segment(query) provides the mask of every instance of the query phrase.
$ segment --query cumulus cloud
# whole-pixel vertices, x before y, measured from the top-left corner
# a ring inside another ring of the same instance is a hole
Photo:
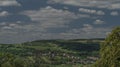
[[[77,6],[81,6],[94,7],[104,8],[115,9],[120,9],[120,1],[118,0],[48,0],[48,3],[52,4],[56,3],[65,4]]]
[[[89,24],[83,24],[83,28],[84,26],[83,30],[86,31],[84,30],[89,30],[93,28],[93,26]]]
[[[11,23],[5,22],[1,22],[0,25],[0,27],[1,25],[0,30],[16,30],[15,27],[20,26],[16,23]]]
[[[108,8],[111,9],[120,9],[120,0],[118,3],[114,3],[109,6]]]
[[[101,20],[97,19],[98,20],[94,20],[96,21],[92,24],[98,24],[96,25],[102,24],[106,23],[105,22]]]
[[[111,29],[109,27],[103,28],[100,27],[96,28],[93,26],[89,24],[83,24],[83,27],[81,28],[75,28],[63,33],[61,33],[61,37],[62,36],[66,39],[74,39],[79,38],[77,39],[82,38],[98,38],[99,37],[103,38],[108,34],[105,34],[111,31]],[[78,36],[79,36],[79,37],[78,38]]]
[[[120,14],[116,11],[114,11],[109,14],[113,16],[118,16]]]
[[[39,10],[35,11],[36,10],[32,11],[26,11],[21,14],[23,14],[29,16],[33,22],[34,21],[39,22],[42,28],[59,27],[66,27],[66,23],[67,24],[71,21],[75,19],[76,19],[80,18],[75,14],[66,10],[60,10],[62,9],[58,10],[53,8],[49,6],[45,7],[47,8],[43,8]]]
[[[82,12],[92,14],[100,15],[104,15],[105,13],[102,11],[100,10],[96,11],[98,10],[87,9],[83,8],[79,8],[79,11]]]
[[[1,28],[5,30],[6,29],[11,29],[13,28],[9,26],[5,26]]]
[[[46,39],[68,39],[85,38],[103,37],[105,37],[107,32],[110,32],[111,29],[109,27],[103,28],[94,27],[94,25],[102,24],[106,23],[102,20],[99,19],[102,17],[98,18],[95,16],[97,18],[93,18],[98,20],[96,20],[89,24],[90,23],[85,23],[89,21],[84,18],[91,19],[91,15],[89,14],[98,15],[106,15],[104,14],[106,13],[101,10],[88,9],[82,8],[79,9],[80,12],[78,13],[73,12],[66,10],[71,8],[65,7],[63,8],[65,9],[56,9],[50,6],[46,6],[48,7],[41,8],[38,10],[27,10],[20,13],[20,14],[28,16],[31,20],[29,24],[27,21],[24,24],[22,21],[10,22],[0,22],[0,42],[8,43],[14,43],[23,42],[31,40]],[[10,14],[6,11],[2,12],[0,12],[2,17],[5,16],[9,15]],[[64,1],[66,2],[65,4],[69,1],[70,5],[73,1],[77,1],[77,0],[60,0],[64,2]],[[115,11],[110,14],[114,15],[117,15],[117,12]],[[79,26],[80,24],[79,28],[74,26],[78,24]],[[60,3],[58,0],[56,0],[56,2],[58,1]],[[81,1],[79,0],[78,0],[78,2]],[[85,14],[82,13],[84,12]],[[75,3],[77,2],[73,2]],[[94,1],[93,3],[95,3]],[[75,22],[76,21],[78,22]]]
[[[60,28],[65,29],[69,27],[69,25],[72,21],[77,19],[89,17],[88,15],[80,14],[76,14],[72,12],[66,10],[58,9],[53,8],[49,6],[47,6],[47,7],[39,9],[40,10],[31,10],[25,11],[19,14],[21,14],[26,15],[31,18],[32,22],[33,23],[25,24],[21,24],[23,23],[22,21],[10,22],[2,22],[0,23],[1,27],[0,28],[0,32],[3,32],[1,33],[0,34],[1,39],[3,36],[4,40],[6,37],[8,42],[9,40],[11,43],[22,42],[30,40],[39,39],[51,39],[64,38],[64,35],[62,38],[61,34],[56,32],[57,30],[59,33]],[[47,29],[51,29],[53,30],[54,28],[56,33],[53,32],[55,31],[51,31]],[[5,36],[7,35],[9,34],[9,36]],[[11,37],[12,39],[12,40],[10,39]],[[3,41],[2,39],[1,41]]]
[[[1,26],[6,25],[6,22],[1,22],[0,24]]]
[[[20,6],[20,4],[15,0],[0,0],[0,6]]]
[[[14,27],[18,25],[14,23],[12,23],[8,25],[11,27]]]
[[[6,11],[2,11],[1,13],[0,11],[0,17],[8,16],[10,14]]]

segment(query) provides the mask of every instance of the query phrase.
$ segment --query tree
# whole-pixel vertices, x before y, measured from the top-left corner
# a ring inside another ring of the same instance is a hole
[[[6,53],[0,53],[0,67],[9,67],[7,66],[12,67],[11,63],[14,59],[15,58],[12,54]]]
[[[109,34],[107,38],[106,38],[104,43],[102,44],[101,45],[100,56],[101,58],[92,66],[97,67],[120,67],[120,27],[116,27],[112,32],[113,33]]]
[[[14,55],[9,53],[0,53],[0,67],[33,67],[33,61],[29,58],[24,58],[17,56]]]

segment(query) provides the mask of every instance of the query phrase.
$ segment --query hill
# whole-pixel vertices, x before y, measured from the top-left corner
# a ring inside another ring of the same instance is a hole
[[[88,65],[94,63],[99,57],[99,56],[98,52],[100,48],[99,49],[99,44],[104,40],[95,39],[97,40],[93,39],[78,39],[76,40],[41,40],[29,42],[27,42],[20,44],[1,44],[0,47],[0,52],[3,56],[4,53],[4,55],[8,54],[9,56],[9,54],[14,56],[14,57],[13,61],[14,60],[18,58],[21,58],[17,60],[20,61],[20,59],[26,60],[26,62],[24,62],[26,66],[27,67],[31,66],[32,64],[32,67],[49,67],[68,66],[68,67],[76,65]],[[7,60],[5,61],[0,63],[1,65],[5,65],[7,64],[9,60]],[[14,64],[18,64],[18,62],[14,62]],[[2,60],[1,55],[0,58],[1,58],[0,60]],[[30,62],[27,62],[28,61]],[[22,62],[21,63],[22,65]]]

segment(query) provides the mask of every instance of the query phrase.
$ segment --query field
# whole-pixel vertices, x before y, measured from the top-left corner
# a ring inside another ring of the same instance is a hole
[[[99,44],[104,41],[101,39],[87,39],[89,40],[83,39],[79,39],[75,40],[41,40],[29,42],[27,42],[20,44],[1,44],[0,47],[0,51],[1,55],[10,55],[10,59],[12,54],[12,57],[14,57],[12,61],[15,60],[22,61],[17,63],[18,64],[22,64],[23,59],[25,62],[23,63],[26,63],[26,67],[42,67],[40,66],[45,67],[90,67],[90,65],[94,63],[99,57],[99,52],[100,46]],[[8,63],[8,61],[7,59],[4,63],[0,62],[3,66],[7,63]],[[0,55],[0,60],[4,60],[3,59]]]

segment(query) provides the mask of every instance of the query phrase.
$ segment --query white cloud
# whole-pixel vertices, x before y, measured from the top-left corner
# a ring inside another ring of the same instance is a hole
[[[0,11],[0,17],[7,16],[10,14],[6,11],[2,11],[1,13]]]
[[[95,21],[93,24],[98,24],[96,25],[100,24],[104,24],[105,22],[101,20],[98,19],[96,20]]]
[[[0,6],[20,6],[20,4],[15,0],[0,0]]]
[[[39,22],[40,26],[43,28],[47,28],[62,27],[66,27],[66,23],[67,24],[71,21],[75,19],[79,19],[77,18],[81,17],[73,13],[66,10],[60,10],[62,9],[58,10],[53,8],[49,6],[45,7],[47,8],[43,8],[39,10],[35,11],[36,10],[32,11],[26,11],[21,14],[28,15],[31,19],[33,21]]]
[[[3,31],[8,30],[16,30],[16,28],[14,27],[21,26],[15,23],[11,23],[3,22],[1,24],[0,22],[1,28],[0,26],[0,30],[5,30]]]
[[[7,41],[12,42],[10,43],[22,42],[30,40],[43,39],[51,39],[64,38],[65,36],[62,37],[60,33],[58,33],[61,28],[64,29],[69,28],[69,24],[74,20],[82,18],[90,17],[89,15],[83,14],[76,14],[72,12],[66,10],[51,8],[53,7],[47,6],[49,7],[42,8],[38,10],[30,10],[19,13],[25,15],[26,15],[31,18],[32,22],[28,24],[23,24],[23,22],[21,21],[12,22],[8,22],[0,23],[1,24],[0,31],[1,32],[0,35],[0,42],[2,41],[6,41],[6,40],[4,40],[1,39],[3,37],[4,39],[6,38],[7,40]],[[55,31],[51,31],[47,29],[52,29],[50,30],[56,29]],[[58,32],[56,33],[51,33],[53,32]],[[7,35],[9,34],[9,36],[5,36]]]
[[[111,9],[120,9],[120,2],[116,3],[114,3],[109,6],[108,8]]]
[[[83,8],[79,8],[79,11],[82,12],[92,14],[100,15],[104,15],[105,13],[102,11],[100,10],[96,11],[98,10],[87,9]]]
[[[11,27],[14,27],[18,25],[14,23],[12,23],[8,25]]]
[[[83,26],[82,30],[87,32],[91,30],[92,28],[93,30],[93,26],[89,24],[83,24]]]
[[[1,22],[0,24],[1,26],[6,25],[6,22]]]
[[[93,28],[92,25],[88,24],[84,24],[82,25],[86,28],[92,29]]]
[[[67,10],[70,8],[66,7],[62,7]]]
[[[81,6],[94,7],[103,8],[116,9],[120,9],[120,1],[118,0],[48,0],[48,3],[52,4],[56,3],[65,4],[77,6]]]
[[[21,21],[17,21],[16,23],[21,24],[22,22]]]
[[[7,30],[11,29],[13,28],[9,26],[5,26],[3,27],[2,28],[2,29]]]
[[[4,21],[3,25],[5,23],[5,25],[1,26],[0,31],[1,32],[0,35],[1,39],[0,37],[0,42],[5,43],[18,43],[28,41],[34,40],[45,39],[70,39],[85,38],[92,38],[101,37],[105,37],[107,32],[110,32],[111,29],[109,28],[97,28],[90,24],[83,24],[83,27],[78,28],[74,28],[67,30],[63,32],[57,33],[53,33],[47,32],[49,31],[44,28],[43,29],[39,23],[33,23],[21,25],[15,22],[16,23],[6,23]],[[20,20],[19,22],[21,22]]]
[[[0,23],[1,26],[0,33],[1,31],[0,35],[1,39],[0,40],[1,42],[2,40],[3,42],[2,38],[6,40],[3,40],[6,41],[15,42],[13,43],[17,42],[21,42],[30,40],[39,39],[58,39],[56,38],[63,39],[67,39],[82,38],[86,38],[99,37],[103,37],[107,35],[105,33],[110,31],[110,28],[97,28],[90,24],[83,24],[85,22],[80,21],[83,26],[82,28],[72,29],[74,28],[68,28],[72,30],[65,30],[65,32],[58,33],[51,33],[51,32],[55,32],[54,31],[48,30],[49,29],[53,29],[51,30],[55,29],[55,31],[56,32],[57,31],[59,32],[60,29],[57,28],[63,28],[62,30],[66,29],[67,26],[67,29],[70,24],[71,21],[74,24],[73,20],[89,17],[90,19],[90,15],[84,14],[76,14],[67,10],[69,8],[65,8],[66,10],[51,8],[53,7],[47,6],[49,7],[42,8],[38,10],[28,10],[21,13],[22,14],[26,15],[31,18],[32,22],[33,20],[34,22],[27,24],[21,24],[23,23],[22,21],[12,22],[14,23],[10,22],[11,23],[4,22]],[[105,14],[104,12],[100,10],[96,10],[80,8],[80,11],[83,12],[91,14],[99,15],[103,15]],[[99,19],[95,21],[94,24],[102,24],[105,22]],[[3,12],[2,14],[1,12],[1,16],[6,16],[7,14],[7,12]],[[13,39],[10,39],[11,38]]]
[[[120,14],[116,11],[114,11],[109,14],[113,16],[118,16]]]
[[[89,24],[84,24],[82,28],[78,28],[72,29],[66,32],[62,33],[61,34],[60,36],[66,39],[75,39],[79,38],[77,39],[82,38],[96,38],[101,37],[102,38],[106,37],[107,34],[106,33],[111,31],[111,29],[109,27],[103,28],[100,27],[96,28]]]

